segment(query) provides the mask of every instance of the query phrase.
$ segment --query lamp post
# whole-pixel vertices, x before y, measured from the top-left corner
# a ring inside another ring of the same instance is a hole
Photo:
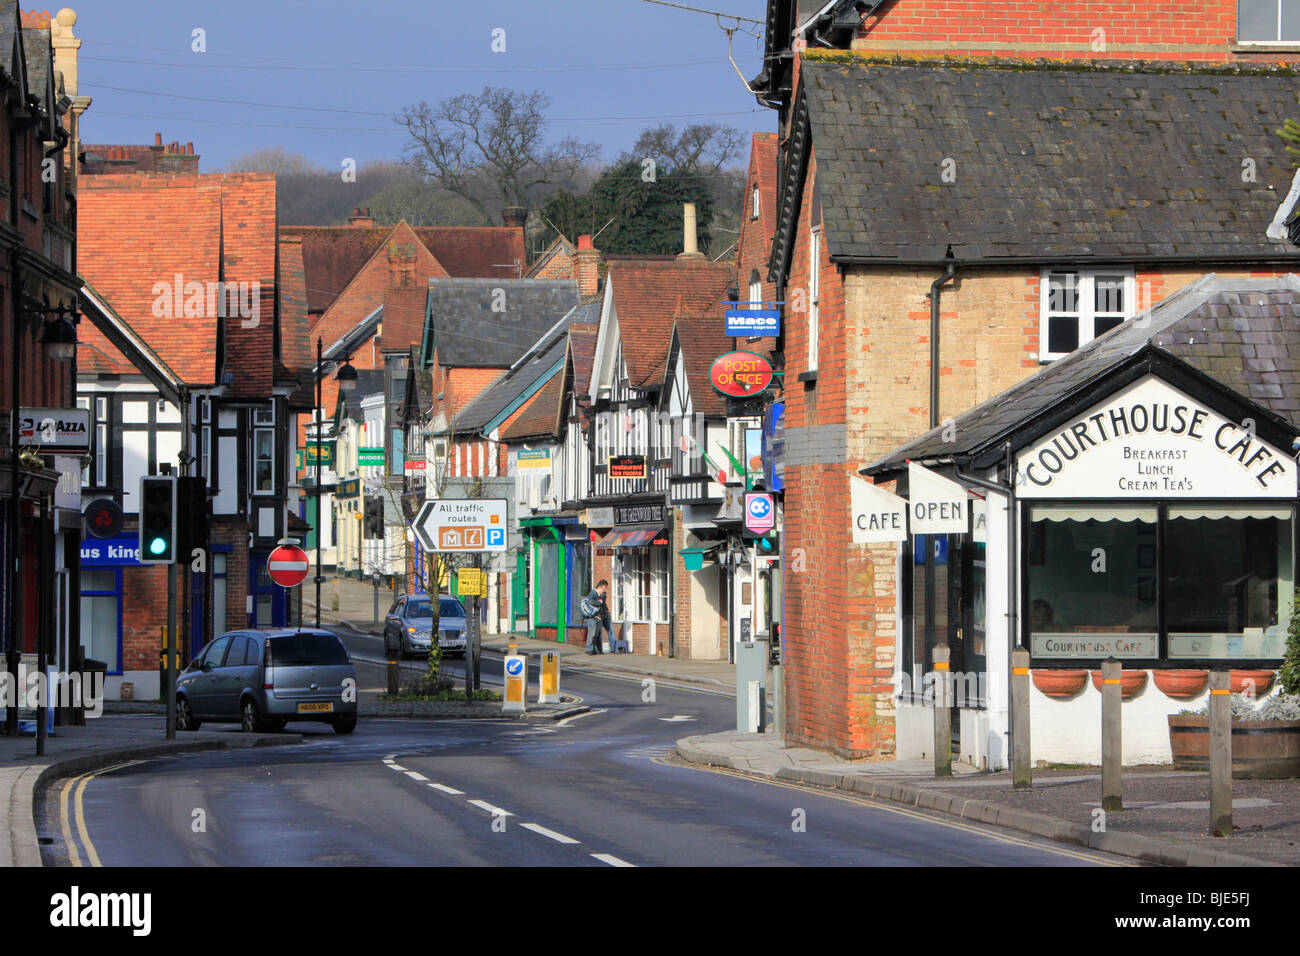
[[[316,627],[321,627],[321,586],[323,582],[322,561],[323,520],[322,509],[322,470],[323,466],[322,445],[322,435],[324,429],[322,387],[324,372],[323,339],[318,337],[317,346],[316,385],[316,418],[315,427],[316,449],[315,475],[316,567],[315,583]],[[336,370],[335,377],[345,398],[351,397],[359,382],[357,372],[350,364],[350,359],[345,359],[343,365]]]
[[[5,661],[11,687],[18,687],[18,666],[20,661],[21,605],[17,592],[19,581],[19,527],[21,519],[20,445],[21,359],[21,320],[26,317],[53,315],[55,320],[44,324],[40,340],[49,358],[60,362],[74,359],[76,351],[76,329],[70,317],[80,313],[76,306],[51,307],[39,302],[37,308],[19,308],[12,317],[10,349],[11,366],[10,395],[10,495],[6,539],[7,632]],[[44,708],[38,705],[37,738],[37,755],[43,755],[45,739]],[[6,708],[6,735],[15,737],[18,732],[17,706]],[[42,625],[38,623],[38,659],[43,675],[45,658]]]

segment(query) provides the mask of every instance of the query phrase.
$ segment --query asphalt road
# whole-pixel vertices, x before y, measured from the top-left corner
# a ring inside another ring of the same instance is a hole
[[[340,738],[324,725],[290,724],[308,737],[304,745],[173,756],[98,773],[69,800],[60,781],[50,786],[38,810],[38,828],[55,839],[44,849],[47,865],[163,866],[392,865],[672,866],[721,865],[1102,865],[1127,861],[841,794],[756,780],[682,765],[668,755],[680,736],[726,729],[734,722],[734,700],[723,693],[657,682],[654,701],[646,701],[640,680],[571,674],[563,685],[595,709],[562,722],[362,720],[355,735]]]

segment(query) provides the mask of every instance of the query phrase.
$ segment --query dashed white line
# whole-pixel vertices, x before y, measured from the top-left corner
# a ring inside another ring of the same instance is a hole
[[[437,783],[428,783],[429,787],[451,795],[464,795],[464,792],[443,784]]]
[[[396,763],[388,762],[386,765],[391,769],[397,771],[402,772],[406,772],[406,768]]]
[[[468,800],[467,802],[472,805],[480,808],[495,816],[514,816],[514,814],[501,808],[495,806],[482,800]]]
[[[629,863],[621,859],[610,854],[591,854],[592,857],[611,866],[618,867],[635,867],[635,864]]]
[[[521,827],[542,835],[562,844],[577,844],[581,842],[534,823],[522,823]]]
[[[415,771],[407,770],[405,772],[407,776],[419,781],[426,781],[429,779],[422,774]]]

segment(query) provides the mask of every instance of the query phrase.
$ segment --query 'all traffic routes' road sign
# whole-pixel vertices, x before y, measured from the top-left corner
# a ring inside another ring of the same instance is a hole
[[[297,586],[307,577],[309,568],[308,556],[306,552],[294,545],[282,545],[273,550],[268,557],[268,573],[274,583],[285,588]]]
[[[442,499],[426,501],[412,524],[412,530],[422,547],[427,551],[460,552],[505,552],[507,544],[507,499]]]

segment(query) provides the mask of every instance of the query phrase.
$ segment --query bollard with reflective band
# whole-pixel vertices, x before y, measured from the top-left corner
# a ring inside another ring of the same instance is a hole
[[[526,709],[527,664],[525,657],[511,652],[504,659],[504,678],[505,686],[503,698],[503,713],[523,713]]]
[[[559,655],[554,652],[546,652],[541,655],[541,668],[539,678],[538,704],[560,703],[559,688]]]

